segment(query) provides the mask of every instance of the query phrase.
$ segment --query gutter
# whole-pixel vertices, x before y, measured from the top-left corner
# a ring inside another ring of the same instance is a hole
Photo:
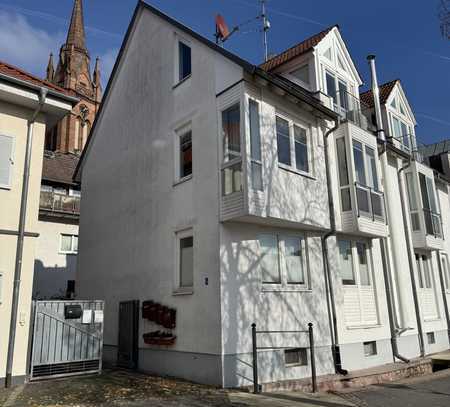
[[[348,371],[342,368],[337,325],[337,314],[330,268],[330,264],[328,246],[327,240],[331,237],[336,235],[336,224],[334,210],[334,205],[332,193],[331,176],[331,172],[328,155],[328,137],[340,127],[340,117],[338,116],[333,127],[326,132],[324,136],[325,140],[324,145],[324,152],[326,172],[327,188],[328,201],[330,216],[330,230],[322,238],[322,252],[324,267],[325,282],[327,291],[327,304],[331,334],[332,350],[332,355],[336,373],[347,375]]]
[[[31,83],[27,81],[23,80],[7,75],[0,73],[0,78],[6,81],[29,89],[35,91],[41,92],[42,89],[46,89],[48,95],[56,97],[65,101],[69,102],[73,105],[76,105],[80,100],[77,98],[55,90]]]
[[[20,208],[18,234],[16,252],[14,276],[12,300],[10,325],[7,358],[6,370],[5,387],[11,387],[12,381],[12,375],[17,323],[17,317],[19,304],[20,288],[22,268],[22,263],[24,243],[28,195],[30,172],[30,166],[32,154],[33,132],[36,119],[39,114],[42,110],[47,98],[48,90],[44,87],[40,87],[39,103],[31,118],[28,121],[28,125],[25,157]]]

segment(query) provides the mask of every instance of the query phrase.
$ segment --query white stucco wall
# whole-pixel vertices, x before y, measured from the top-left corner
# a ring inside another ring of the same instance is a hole
[[[78,235],[78,225],[40,220],[38,223],[39,236],[37,243],[34,270],[33,297],[39,299],[46,299],[65,296],[67,287],[67,280],[76,280],[76,271],[77,255],[61,253],[60,248],[61,234]]]

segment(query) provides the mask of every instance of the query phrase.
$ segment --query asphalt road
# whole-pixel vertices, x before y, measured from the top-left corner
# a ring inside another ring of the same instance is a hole
[[[363,390],[341,394],[346,399],[352,402],[359,407],[450,407],[450,370],[444,370],[425,377],[406,379],[398,382],[367,387]]]

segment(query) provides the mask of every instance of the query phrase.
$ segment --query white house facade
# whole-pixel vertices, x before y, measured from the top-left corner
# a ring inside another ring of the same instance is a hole
[[[412,358],[449,348],[444,282],[450,279],[448,262],[448,184],[444,175],[438,177],[417,152],[414,134],[415,120],[399,81],[394,83],[381,107],[387,142],[383,141],[372,119],[374,104],[369,94],[358,95],[362,80],[337,27],[331,27],[257,67],[224,50],[147,4],[139,2],[76,174],[82,185],[79,252],[76,288],[78,298],[100,298],[105,300],[105,358],[112,362],[130,360],[138,369],[226,387],[252,385],[252,325],[277,334],[261,334],[258,340],[262,348],[257,359],[261,383],[309,377],[311,368],[308,338],[303,332],[313,322],[318,375],[340,373]],[[135,344],[125,341],[129,327],[122,318],[126,301],[139,301],[140,312],[135,319]]]

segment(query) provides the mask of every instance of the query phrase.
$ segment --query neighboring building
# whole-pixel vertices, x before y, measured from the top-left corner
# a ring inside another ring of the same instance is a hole
[[[79,216],[80,186],[73,182],[73,174],[78,162],[80,154],[86,143],[101,100],[102,93],[98,58],[92,76],[90,68],[90,59],[86,44],[83,16],[82,0],[75,0],[66,42],[61,48],[58,65],[55,72],[51,54],[47,71],[47,80],[63,88],[80,100],[71,112],[47,132],[43,165],[41,196],[39,219],[39,231],[41,235],[37,247],[33,296],[38,299],[59,298],[72,298],[75,290],[75,281]]]
[[[314,323],[318,374],[342,373],[443,350],[449,347],[447,316],[441,277],[450,277],[437,259],[448,254],[450,225],[443,213],[450,212],[447,181],[419,160],[415,139],[415,119],[399,80],[381,86],[381,111],[387,142],[374,130],[374,98],[370,91],[358,96],[362,80],[337,26],[331,27],[256,67],[215,44],[145,3],[139,2],[108,86],[105,98],[76,172],[83,193],[77,291],[80,297],[105,299],[105,359],[149,371],[229,387],[252,384],[251,323],[263,330],[290,331],[306,329],[309,322]],[[296,348],[267,350],[259,354],[260,382],[302,378],[310,374],[306,335],[283,333],[270,337],[260,336],[261,346]],[[133,332],[126,313],[132,299],[145,306],[138,316],[137,337],[133,353]]]
[[[7,373],[7,360],[9,341],[11,337],[10,326],[15,276],[19,279],[19,297],[12,370],[12,383],[23,382],[27,373],[27,354],[30,326],[31,299],[36,248],[39,234],[38,217],[41,173],[46,129],[53,126],[71,111],[77,100],[64,90],[50,83],[37,78],[4,62],[0,62],[0,327],[0,383],[4,382]],[[16,263],[20,224],[21,207],[25,212],[23,258],[21,264],[21,275],[14,274],[18,267]],[[24,174],[28,139],[30,150],[29,183],[26,204],[21,205],[25,179]],[[48,89],[45,99],[40,97],[41,89]],[[28,128],[32,129],[32,137],[28,135]],[[37,113],[36,119],[33,123],[33,117]]]

